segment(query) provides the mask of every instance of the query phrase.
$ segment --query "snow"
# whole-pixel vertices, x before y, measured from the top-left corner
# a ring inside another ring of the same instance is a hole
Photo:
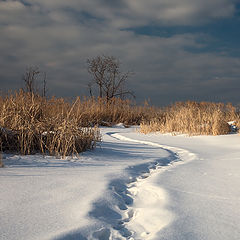
[[[238,130],[237,126],[236,125],[236,121],[231,121],[227,122],[230,127],[232,133],[233,132],[237,132]]]
[[[240,137],[236,134],[221,136],[172,136],[168,134],[154,134],[144,135],[137,132],[135,127],[126,128],[121,124],[112,128],[102,128],[103,142],[96,150],[83,153],[80,157],[71,158],[64,160],[42,155],[26,156],[4,154],[3,159],[5,168],[0,169],[0,240],[22,239],[61,240],[128,239],[132,240],[163,239],[173,240],[204,239],[237,240],[240,236],[240,150],[239,143]]]

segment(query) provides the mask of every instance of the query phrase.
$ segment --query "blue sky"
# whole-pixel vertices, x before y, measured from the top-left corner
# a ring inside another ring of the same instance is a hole
[[[122,71],[132,70],[135,74],[128,80],[128,87],[134,91],[139,103],[149,98],[154,105],[165,105],[177,101],[193,100],[202,101],[219,101],[240,103],[240,50],[239,46],[240,38],[240,0],[234,0],[93,0],[36,0],[8,1],[0,1],[0,73],[1,91],[5,92],[11,89],[16,89],[23,86],[22,76],[26,68],[30,66],[38,66],[42,72],[47,72],[48,94],[66,97],[82,96],[88,94],[87,85],[91,79],[86,69],[86,60],[95,56],[104,54],[114,56],[120,59]]]

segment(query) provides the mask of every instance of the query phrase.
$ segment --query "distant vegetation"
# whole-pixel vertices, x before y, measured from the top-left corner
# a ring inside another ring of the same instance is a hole
[[[133,104],[128,100],[123,100],[119,98],[112,98],[111,100],[104,98],[96,98],[92,97],[81,99],[79,97],[73,102],[69,102],[62,98],[57,98],[53,97],[49,99],[32,92],[27,92],[20,90],[14,94],[10,94],[4,97],[0,97],[0,142],[2,151],[15,152],[23,154],[27,154],[40,153],[61,156],[65,156],[78,153],[94,147],[101,137],[97,126],[102,125],[110,126],[120,122],[126,125],[133,125],[140,124],[142,119],[149,120],[157,116],[158,112],[157,108],[147,106],[137,106]]]
[[[117,123],[123,123],[127,126],[134,125],[140,125],[140,131],[144,133],[155,132],[185,133],[191,135],[203,134],[214,135],[225,134],[230,132],[230,128],[227,122],[235,120],[239,127],[240,118],[234,107],[230,104],[202,102],[201,103],[193,102],[177,103],[169,107],[163,108],[152,107],[147,104],[140,106],[135,105],[129,100],[123,100],[119,98],[112,98],[111,100],[104,98],[87,98],[81,99],[78,97],[73,103],[69,102],[62,98],[57,98],[53,97],[49,99],[30,92],[25,92],[21,90],[16,93],[4,97],[0,97],[0,142],[2,151],[18,152],[24,154],[40,153],[61,156],[65,156],[78,153],[94,147],[101,137],[99,132],[98,125],[111,126]]]
[[[187,102],[182,102],[176,103],[170,106],[165,108],[159,116],[150,120],[143,120],[140,125],[140,131],[144,133],[154,132],[158,131],[164,133],[169,133],[178,134],[180,133],[192,135],[215,135],[226,134],[230,132],[231,128],[228,122],[231,121],[236,121],[236,127],[240,128],[240,116],[237,112],[235,107],[230,104],[217,103],[207,102],[195,102],[189,101]]]
[[[12,95],[0,98],[0,127],[0,140],[2,151],[17,152],[23,154],[31,154],[39,152],[40,153],[60,156],[64,157],[64,156],[78,153],[94,147],[96,143],[100,138],[99,130],[97,128],[87,127],[82,127],[81,117],[82,113],[76,108],[77,102],[73,104],[68,103],[62,99],[57,99],[53,98],[49,100],[32,93],[26,93],[22,91]]]
[[[74,102],[70,102],[65,99],[52,97],[48,99],[46,95],[47,90],[46,85],[46,73],[41,73],[38,67],[31,67],[27,68],[25,73],[22,77],[25,87],[15,93],[0,97],[0,151],[7,152],[13,152],[25,154],[41,153],[64,157],[68,155],[76,154],[94,148],[96,144],[101,138],[98,126],[111,126],[118,123],[122,123],[126,126],[135,125],[140,125],[140,132],[144,133],[157,132],[178,134],[181,133],[192,135],[206,134],[211,135],[227,134],[232,130],[227,122],[232,121],[236,121],[236,127],[240,128],[240,115],[231,104],[203,102],[180,102],[164,108],[150,106],[146,103],[140,106],[136,105],[132,100],[124,99],[128,96],[133,97],[133,92],[125,89],[126,81],[131,74],[130,72],[122,73],[120,70],[120,62],[116,58],[102,55],[87,61],[88,67],[88,71],[92,77],[92,81],[88,84],[90,97],[80,98],[78,96]],[[40,80],[42,88],[37,88]],[[2,164],[0,156],[0,168]]]

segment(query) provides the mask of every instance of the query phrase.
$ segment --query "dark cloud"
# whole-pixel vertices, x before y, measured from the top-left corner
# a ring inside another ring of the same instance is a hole
[[[60,96],[73,96],[87,94],[87,83],[90,78],[86,70],[86,59],[101,54],[113,55],[121,59],[123,70],[131,70],[136,73],[129,81],[129,86],[135,91],[138,101],[142,101],[146,98],[151,98],[155,104],[166,104],[172,101],[198,98],[219,99],[240,101],[240,97],[233,97],[233,85],[234,92],[239,92],[240,58],[230,56],[227,52],[205,51],[209,40],[214,41],[209,35],[198,33],[173,34],[167,37],[146,35],[139,35],[130,30],[123,30],[128,27],[132,27],[154,23],[165,26],[174,25],[197,25],[220,18],[233,17],[235,12],[234,1],[226,0],[185,0],[181,1],[175,0],[148,0],[117,1],[77,0],[28,0],[24,1],[0,1],[0,72],[1,90],[22,86],[21,77],[27,66],[34,65],[47,72],[49,93]]]
[[[149,1],[141,0],[100,0],[80,0],[82,1],[74,0],[70,0],[66,1],[62,0],[29,0],[25,2],[33,6],[49,11],[57,11],[65,9],[71,9],[79,11],[84,11],[94,16],[107,19],[113,26],[120,27],[130,27],[144,25],[153,22],[164,25],[166,24],[175,25],[188,25],[197,24],[209,21],[213,19],[229,17],[235,13],[236,9],[234,4],[236,0],[181,0],[147,0]],[[19,4],[15,3],[16,7],[20,7]],[[11,3],[10,5],[15,5]]]

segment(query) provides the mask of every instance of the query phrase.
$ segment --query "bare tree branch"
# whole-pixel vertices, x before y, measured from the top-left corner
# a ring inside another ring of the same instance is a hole
[[[36,92],[36,80],[37,76],[40,72],[38,68],[36,67],[29,67],[26,71],[23,77],[23,81],[25,82],[25,87],[27,92],[33,93]]]
[[[98,89],[98,96],[101,97],[106,97],[107,101],[114,97],[120,97],[122,98],[127,95],[131,95],[131,96],[135,97],[132,91],[124,90],[125,84],[127,80],[131,74],[130,72],[125,73],[121,73],[120,68],[120,64],[119,60],[112,56],[108,56],[102,55],[104,56],[98,56],[94,58],[90,59],[87,60],[88,68],[88,72],[92,75],[93,79],[92,78],[92,83],[88,85],[90,93],[90,97],[92,94],[92,86],[93,84],[97,85]]]
[[[40,72],[39,68],[35,66],[32,66],[27,68],[22,78],[24,82],[25,86],[25,91],[30,93],[42,95],[44,97],[46,97],[46,90],[47,92],[46,85],[46,80],[47,76],[45,72],[43,74],[43,81],[42,79],[43,86],[41,92],[37,87],[37,81],[39,77],[40,73]]]
[[[46,72],[44,72],[43,83],[43,87],[42,96],[45,97],[46,97],[46,90],[47,92],[46,87],[46,80],[47,76]]]

